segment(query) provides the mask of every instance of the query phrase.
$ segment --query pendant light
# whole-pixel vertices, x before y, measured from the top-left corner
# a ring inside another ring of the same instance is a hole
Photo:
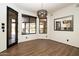
[[[47,12],[48,14],[47,10],[43,9],[39,10],[38,9],[37,14],[38,18],[42,19],[46,19],[47,17]],[[42,4],[41,4],[42,6],[44,5]]]

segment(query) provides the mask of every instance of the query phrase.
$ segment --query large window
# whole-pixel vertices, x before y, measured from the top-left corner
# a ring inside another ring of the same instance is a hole
[[[29,16],[23,15],[22,16],[22,34],[35,34],[36,32],[36,17]]]
[[[40,34],[44,34],[47,33],[47,19],[39,19],[39,23],[40,29],[39,30]]]

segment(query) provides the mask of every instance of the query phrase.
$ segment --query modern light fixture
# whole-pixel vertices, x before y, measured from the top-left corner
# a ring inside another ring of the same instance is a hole
[[[47,10],[43,9],[37,11],[37,16],[41,19],[46,19],[47,17],[47,12],[48,14]],[[42,4],[42,6],[43,6],[43,5]]]

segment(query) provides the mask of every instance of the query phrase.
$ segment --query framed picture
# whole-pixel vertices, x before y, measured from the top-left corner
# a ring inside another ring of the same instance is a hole
[[[57,31],[73,31],[73,15],[69,15],[71,16],[67,16],[59,18],[54,19],[54,30]]]

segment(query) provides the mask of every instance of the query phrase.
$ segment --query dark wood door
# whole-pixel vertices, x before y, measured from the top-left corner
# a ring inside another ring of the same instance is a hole
[[[7,48],[8,48],[18,43],[18,12],[13,9],[9,7],[7,7]]]

